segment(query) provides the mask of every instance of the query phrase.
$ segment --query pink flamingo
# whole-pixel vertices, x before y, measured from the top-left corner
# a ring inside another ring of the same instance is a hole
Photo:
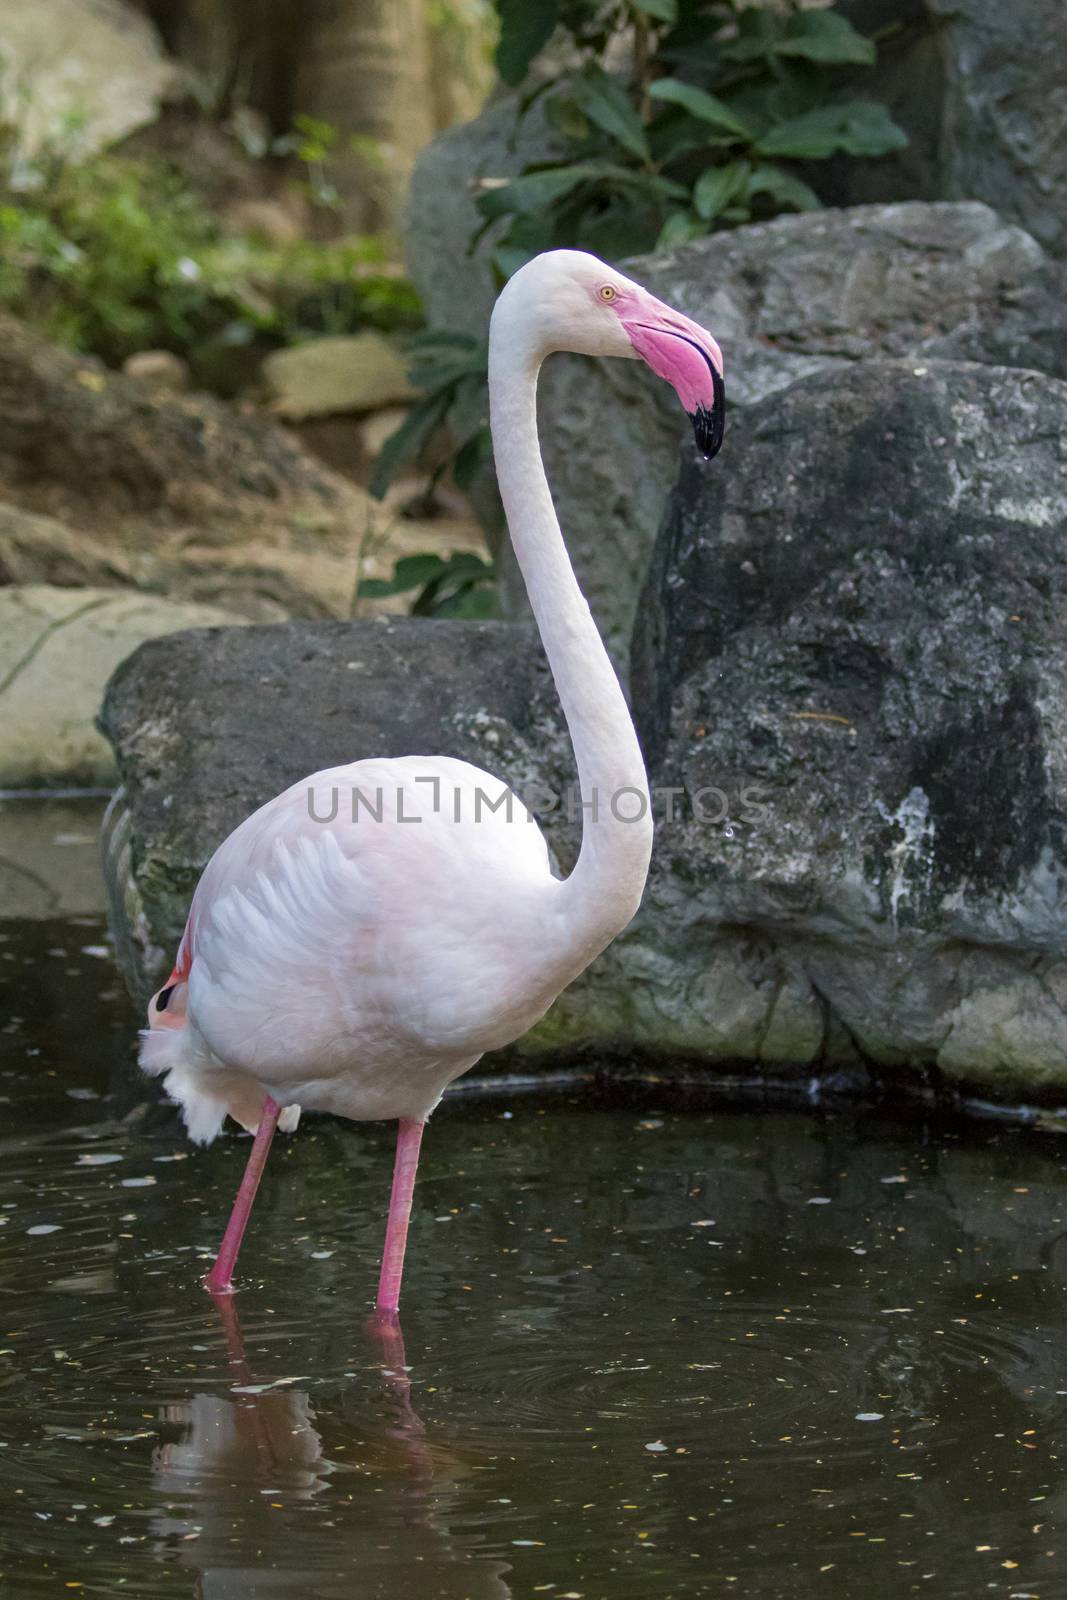
[[[226,1293],[276,1126],[289,1131],[304,1107],[360,1120],[399,1119],[399,1133],[377,1302],[379,1314],[397,1310],[414,1182],[424,1126],[446,1087],[481,1057],[520,1036],[633,918],[646,882],[653,832],[646,774],[629,710],[567,556],[542,464],[536,426],[536,391],[540,364],[554,350],[641,359],[675,387],[706,457],[722,444],[724,400],[721,351],[707,332],[589,254],[560,250],[538,256],[515,274],[497,300],[489,332],[489,390],[496,468],[512,539],[573,743],[583,802],[583,835],[577,864],[566,879],[554,877],[545,840],[523,803],[499,781],[465,762],[442,756],[356,761],[305,778],[249,816],[217,849],[198,884],[174,969],[151,1003],[139,1057],[145,1072],[162,1075],[194,1141],[209,1143],[228,1113],[256,1136],[207,1289]]]

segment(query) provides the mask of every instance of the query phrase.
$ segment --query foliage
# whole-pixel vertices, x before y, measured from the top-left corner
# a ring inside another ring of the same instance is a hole
[[[488,458],[492,447],[485,413],[487,357],[487,344],[462,333],[428,329],[412,339],[410,346],[415,362],[409,374],[412,383],[423,392],[397,431],[385,442],[369,488],[380,499],[403,466],[416,459],[439,427],[448,419],[452,427],[455,454],[450,463],[442,463],[431,476],[434,483],[449,464],[459,488],[469,489],[480,467]]]
[[[164,347],[186,356],[213,337],[238,345],[255,336],[276,345],[320,333],[350,332],[362,327],[407,331],[420,322],[419,302],[411,285],[391,268],[382,239],[363,237],[324,243],[303,239],[277,247],[255,238],[229,238],[176,171],[164,164],[101,155],[81,165],[52,156],[44,159],[27,187],[24,173],[0,178],[0,305],[29,321],[59,343],[98,355],[114,365],[141,348]]]
[[[840,155],[873,157],[901,148],[907,141],[882,104],[866,99],[837,99],[839,71],[872,65],[876,47],[833,7],[809,9],[792,0],[772,8],[733,0],[496,0],[502,24],[496,62],[506,82],[520,84],[557,26],[569,33],[577,66],[537,85],[524,101],[525,109],[543,96],[547,116],[566,152],[559,159],[534,165],[508,183],[485,190],[478,203],[486,224],[507,220],[494,257],[504,277],[541,249],[577,244],[613,259],[681,242],[721,227],[788,209],[815,209],[819,199],[795,165]],[[629,45],[629,68],[621,75],[605,69],[622,42]]]
[[[411,607],[410,615],[482,619],[493,615],[493,568],[472,552],[455,552],[446,560],[434,553],[419,554],[403,558],[396,563],[392,580],[363,580],[359,590],[360,598],[381,598],[418,591]]]

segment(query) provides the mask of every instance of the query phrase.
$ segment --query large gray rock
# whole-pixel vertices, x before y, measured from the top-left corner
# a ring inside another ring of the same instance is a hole
[[[601,1038],[610,1039],[624,1018],[633,1045],[770,1064],[802,1061],[820,1069],[919,1070],[1014,1095],[1067,1087],[1067,666],[1067,385],[1037,374],[949,362],[865,363],[809,378],[753,407],[734,442],[729,468],[687,463],[672,498],[647,589],[635,652],[635,698],[663,809],[667,787],[684,791],[676,821],[661,824],[649,893],[637,924],[551,1016],[557,1042],[588,1038],[599,1006]]]
[[[502,624],[387,618],[349,624],[323,622],[190,632],[141,649],[122,665],[108,687],[100,725],[115,749],[122,786],[107,828],[107,871],[117,943],[127,981],[138,995],[147,996],[170,969],[198,877],[214,849],[247,814],[298,779],[321,768],[364,757],[449,753],[504,776],[521,793],[534,797],[542,784],[561,794],[574,777],[548,669],[533,631]],[[562,815],[548,831],[560,862],[568,866],[573,855],[573,832]]]
[[[926,0],[943,31],[942,50],[947,75],[943,133],[946,169],[945,194],[980,198],[1021,224],[1057,255],[1067,253],[1067,80],[1063,69],[1067,51],[1067,11],[1060,0],[1016,0],[1008,7],[999,0]]]
[[[1067,377],[1067,332],[1061,314],[1067,274],[1049,262],[1030,236],[1003,222],[984,205],[913,203],[798,215],[705,238],[668,253],[626,263],[627,270],[665,300],[710,328],[724,348],[728,402],[737,432],[728,425],[722,470],[730,470],[734,439],[741,433],[736,410],[823,368],[843,369],[855,361],[886,356],[964,354],[966,358],[1027,366]],[[545,370],[540,416],[545,461],[574,563],[616,661],[624,671],[640,589],[663,505],[677,470],[679,446],[692,455],[688,425],[670,391],[637,363],[595,362],[575,356],[555,358]],[[524,614],[524,593],[508,552],[502,559],[504,610],[508,616]]]
[[[843,203],[910,197],[980,199],[1025,228],[1054,254],[1067,254],[1067,86],[1062,68],[1067,48],[1067,11],[1058,0],[912,0],[846,0],[846,9],[861,30],[880,39],[878,65],[854,88],[885,102],[909,136],[909,147],[894,157],[876,162],[841,161],[812,175],[822,196]]]

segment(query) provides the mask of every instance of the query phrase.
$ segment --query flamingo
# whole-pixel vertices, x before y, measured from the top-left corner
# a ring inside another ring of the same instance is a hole
[[[581,850],[569,877],[555,877],[544,837],[525,805],[499,780],[463,761],[440,755],[358,760],[304,778],[254,812],[216,849],[198,884],[172,973],[151,1000],[139,1052],[143,1071],[162,1076],[194,1142],[211,1143],[228,1115],[255,1135],[250,1156],[215,1263],[203,1283],[214,1294],[230,1292],[237,1256],[275,1131],[295,1129],[302,1107],[359,1120],[397,1120],[400,1125],[375,1311],[384,1318],[397,1313],[412,1199],[423,1129],[446,1087],[483,1056],[522,1035],[633,918],[642,899],[654,830],[645,767],[626,701],[568,559],[541,459],[536,422],[537,373],[551,351],[640,359],[673,386],[693,423],[698,448],[710,459],[723,442],[724,400],[722,353],[710,333],[589,253],[559,249],[535,257],[514,274],[494,304],[489,337],[490,416],[497,475],[512,539],[573,744],[583,805]]]

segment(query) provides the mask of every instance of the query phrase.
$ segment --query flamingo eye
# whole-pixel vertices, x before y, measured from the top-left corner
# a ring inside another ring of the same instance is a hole
[[[617,290],[612,284],[604,284],[598,291],[599,298],[603,301],[609,303],[615,300],[619,294]]]

